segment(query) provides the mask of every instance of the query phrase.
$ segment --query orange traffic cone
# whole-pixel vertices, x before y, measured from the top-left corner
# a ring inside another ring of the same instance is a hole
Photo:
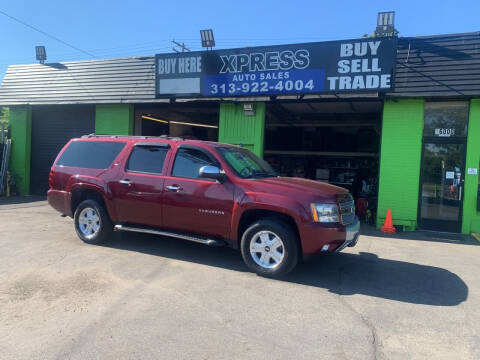
[[[385,233],[395,233],[396,231],[395,226],[394,228],[393,223],[391,211],[392,210],[388,209],[385,220],[384,224],[381,228],[381,231]]]

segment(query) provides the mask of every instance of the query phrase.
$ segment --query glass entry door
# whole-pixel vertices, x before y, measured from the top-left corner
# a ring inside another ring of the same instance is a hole
[[[461,221],[464,179],[465,143],[445,143],[425,142],[423,146],[422,174],[421,178],[420,199],[420,215],[419,224],[421,228],[438,231],[459,232],[461,228]]]

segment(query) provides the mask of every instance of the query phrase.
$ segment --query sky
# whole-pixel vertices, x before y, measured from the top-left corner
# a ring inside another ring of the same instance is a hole
[[[199,29],[213,29],[218,49],[249,46],[287,44],[295,43],[360,38],[363,34],[372,33],[376,25],[376,16],[379,11],[396,11],[395,25],[401,36],[428,35],[480,31],[480,0],[376,1],[332,0],[300,1],[272,0],[211,1],[185,0],[165,1],[127,0],[38,1],[9,0],[0,2],[0,11],[16,18],[84,51],[79,51],[0,14],[0,80],[4,75],[9,64],[26,64],[35,62],[35,45],[46,45],[47,62],[53,62],[149,55],[172,52],[172,40],[183,42],[191,50],[201,50]]]

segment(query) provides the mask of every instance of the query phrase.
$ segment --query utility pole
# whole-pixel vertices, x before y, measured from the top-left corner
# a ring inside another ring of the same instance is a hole
[[[182,52],[182,53],[186,51],[190,52],[191,50],[187,48],[183,42],[181,43],[177,42],[174,40],[172,40],[172,42],[175,46],[173,47],[172,48],[173,51],[178,52],[176,53]],[[180,47],[181,51],[175,47],[176,46],[177,46]]]

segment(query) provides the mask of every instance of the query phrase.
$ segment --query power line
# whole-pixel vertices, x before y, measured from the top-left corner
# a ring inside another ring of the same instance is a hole
[[[191,50],[185,46],[185,43],[180,43],[174,40],[170,41],[175,45],[179,47],[180,47],[181,51],[180,51],[175,47],[176,46],[172,47],[172,50],[178,53],[178,52],[182,52],[182,53],[186,51],[190,52]]]
[[[115,50],[126,49],[143,48],[147,47],[151,48],[158,45],[159,46],[161,45],[166,48],[170,48],[170,40],[157,40],[153,41],[143,43],[127,44],[120,46],[119,46],[107,48],[103,48],[91,49],[91,50],[96,52],[99,51],[106,52],[104,51]]]
[[[136,50],[132,50],[137,53],[132,54],[132,51],[119,51],[102,53],[97,53],[97,59],[102,58],[107,59],[113,57],[131,57],[148,56],[152,56],[158,51],[163,51],[172,48],[169,46],[165,47],[160,47]],[[58,62],[73,61],[82,61],[79,56],[72,53],[53,53],[49,53],[49,57],[53,62],[60,61]],[[1,63],[0,65],[13,65],[14,62],[18,62],[14,65],[26,64],[30,64],[30,60],[25,56],[14,56],[16,57],[3,58],[0,61],[6,61]]]
[[[96,58],[139,56],[139,54],[131,55],[126,55],[133,52],[146,53],[171,49],[171,46],[164,46],[173,41],[165,39],[158,39],[153,41],[131,44],[107,48],[100,48],[92,49],[97,55],[95,55],[85,52],[88,56]],[[259,38],[250,37],[246,38],[226,38],[217,41],[217,49],[233,47],[240,47],[264,45],[267,40],[274,42],[279,41],[299,40],[303,42],[310,40],[319,40],[330,39],[327,37],[315,36],[317,37],[309,37]],[[52,59],[57,59],[61,61],[78,60],[78,57],[72,52],[68,53],[62,52],[55,53],[50,52],[49,54]],[[185,50],[200,51],[204,50],[199,44],[187,47],[184,44],[184,40],[198,40],[198,38],[182,38],[182,41],[177,41],[177,45],[181,47],[185,46]],[[16,19],[0,10],[1,13],[37,31],[50,36],[42,31],[35,28]],[[24,57],[15,57],[7,59],[10,61],[23,61]],[[72,46],[77,51],[84,51]],[[0,64],[1,65],[9,65],[10,63]],[[25,63],[29,63],[29,60],[25,60]],[[53,37],[55,40],[62,41]],[[277,44],[268,44],[272,46]],[[158,44],[158,46],[153,46]]]
[[[142,53],[159,50],[166,50],[172,48],[169,46],[165,46],[163,47],[146,47],[134,49],[130,49],[122,50],[121,49],[113,51],[103,51],[97,52],[97,58],[102,58],[106,56],[118,56],[122,57],[135,56],[141,56],[137,54],[135,55],[127,55],[133,53]],[[64,59],[79,57],[73,53],[60,53],[50,52],[50,57],[60,58]]]
[[[39,29],[17,18],[12,16],[1,10],[0,9],[0,13],[9,18],[13,20],[42,34],[63,44],[69,47],[85,54],[91,57],[96,58],[96,56],[89,52],[81,49],[62,40]]]
[[[151,42],[142,44],[142,43],[135,45],[129,45],[120,47],[104,48],[90,49],[95,52],[97,58],[111,55],[129,53],[133,51],[143,52],[148,51],[159,50],[163,50],[170,49],[171,45],[165,46],[157,41],[153,41]],[[60,50],[59,52],[51,51],[49,53],[49,58],[60,58],[58,59],[67,58],[78,58],[78,52],[65,52]],[[2,56],[2,60],[7,61],[19,61],[26,59],[26,56],[20,56],[8,56],[6,57]],[[170,43],[170,40],[163,40],[166,42]],[[156,44],[160,46],[153,46]],[[148,43],[151,46],[147,46]]]

